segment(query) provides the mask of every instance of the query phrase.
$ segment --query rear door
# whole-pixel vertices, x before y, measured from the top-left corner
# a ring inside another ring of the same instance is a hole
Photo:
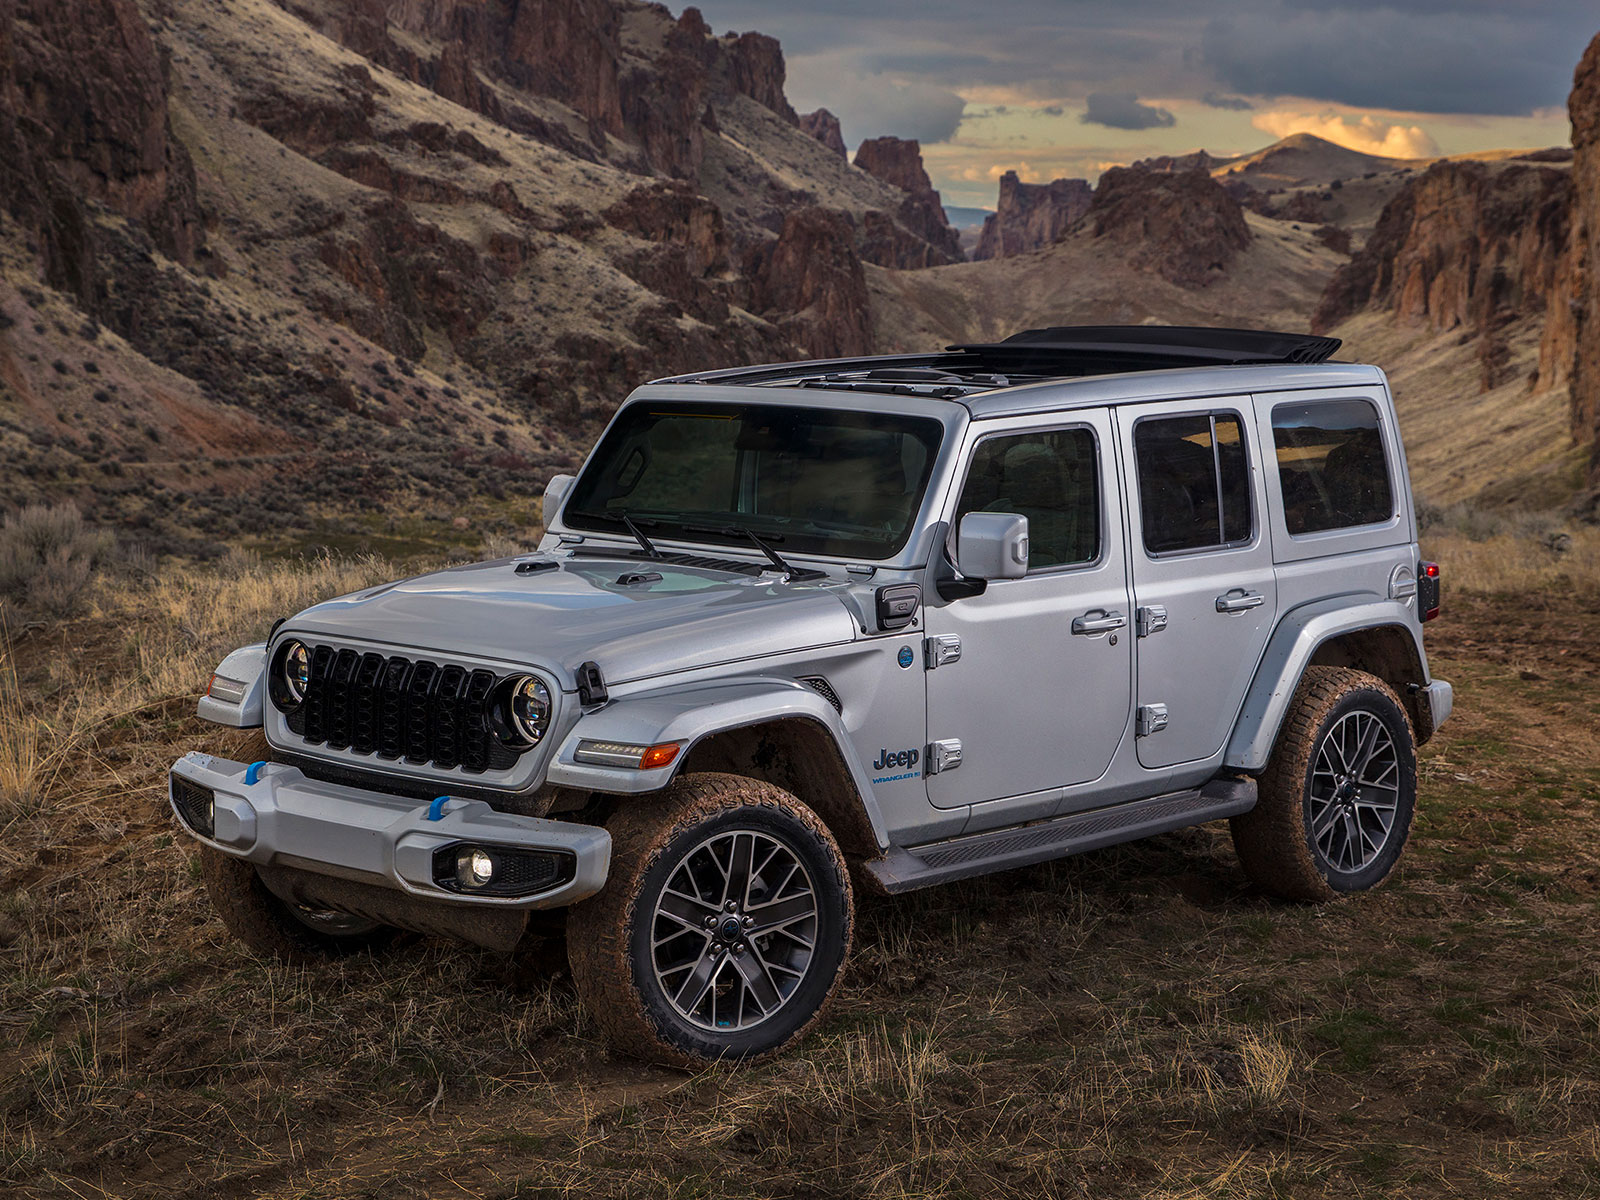
[[[990,581],[982,594],[928,604],[927,730],[929,742],[960,740],[961,767],[926,775],[928,799],[941,809],[1002,799],[1007,813],[1051,806],[1048,792],[1097,778],[1106,771],[1127,726],[1132,674],[1124,536],[1117,504],[1116,444],[1109,413],[1104,409],[1063,415],[1057,423],[998,421],[971,436],[962,486],[949,518],[953,530],[968,511],[1016,512],[1030,520],[1029,572],[1023,578]],[[941,646],[960,654],[936,666]]]
[[[1136,643],[1136,730],[1139,762],[1146,768],[1168,767],[1209,758],[1223,749],[1274,624],[1278,595],[1267,527],[1264,482],[1250,396],[1122,407],[1117,412],[1130,511]]]

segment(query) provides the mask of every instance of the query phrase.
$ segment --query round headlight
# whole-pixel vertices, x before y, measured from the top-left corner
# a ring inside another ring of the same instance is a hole
[[[532,676],[526,676],[514,681],[509,692],[506,717],[508,726],[516,737],[529,745],[537,744],[547,732],[551,711],[551,698],[549,690],[544,682]]]
[[[281,676],[285,697],[296,705],[303,702],[308,689],[311,671],[309,650],[304,644],[296,641],[286,646],[281,659]]]

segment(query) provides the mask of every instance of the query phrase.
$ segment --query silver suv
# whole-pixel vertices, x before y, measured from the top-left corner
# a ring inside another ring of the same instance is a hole
[[[268,761],[241,763],[192,752],[171,768],[171,807],[200,848],[208,893],[229,929],[255,950],[292,958],[376,948],[401,928],[507,949],[563,917],[575,986],[615,1048],[676,1064],[778,1052],[818,1022],[839,984],[852,937],[855,887],[887,894],[1017,867],[1226,817],[1245,873],[1276,896],[1320,901],[1379,885],[1396,867],[1415,809],[1417,748],[1451,712],[1451,685],[1429,675],[1421,628],[1439,609],[1438,568],[1420,561],[1406,464],[1383,372],[1327,360],[1337,340],[1257,331],[1164,327],[1043,329],[939,353],[774,365],[676,377],[640,387],[620,408],[579,473],[550,481],[538,551],[389,584],[307,608],[220,664],[199,712],[224,726],[264,728]]]

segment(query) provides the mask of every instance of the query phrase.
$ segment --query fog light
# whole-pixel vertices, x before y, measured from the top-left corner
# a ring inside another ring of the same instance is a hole
[[[490,883],[494,875],[496,865],[492,856],[486,851],[480,848],[463,848],[457,855],[456,874],[457,881],[463,888],[478,889]]]

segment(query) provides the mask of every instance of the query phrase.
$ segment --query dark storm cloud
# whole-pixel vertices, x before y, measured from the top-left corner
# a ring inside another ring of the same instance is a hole
[[[1249,111],[1255,107],[1249,100],[1242,97],[1223,94],[1213,91],[1208,91],[1201,98],[1203,103],[1210,107],[1226,110],[1239,111]]]
[[[1176,119],[1172,113],[1164,109],[1139,102],[1135,94],[1130,92],[1120,93],[1091,92],[1086,98],[1086,109],[1080,116],[1081,123],[1102,125],[1111,128],[1125,130],[1141,130],[1175,125]]]
[[[1313,11],[1301,4],[1285,5],[1275,20],[1218,19],[1207,23],[1201,38],[1202,60],[1230,90],[1252,94],[1300,96],[1351,105],[1426,112],[1512,115],[1563,103],[1581,47],[1600,25],[1600,9],[1580,16],[1560,5],[1490,5],[1458,0],[1452,5],[1423,3],[1424,12],[1350,3]]]
[[[792,62],[804,59],[805,71],[795,73],[818,93],[850,74],[884,73],[898,81],[946,89],[1000,88],[1049,103],[1097,92],[1198,99],[1292,96],[1355,106],[1434,112],[1516,115],[1563,103],[1581,50],[1600,26],[1600,5],[1591,0],[1186,0],[985,0],[807,0],[699,0],[714,28],[758,29],[778,37]]]

